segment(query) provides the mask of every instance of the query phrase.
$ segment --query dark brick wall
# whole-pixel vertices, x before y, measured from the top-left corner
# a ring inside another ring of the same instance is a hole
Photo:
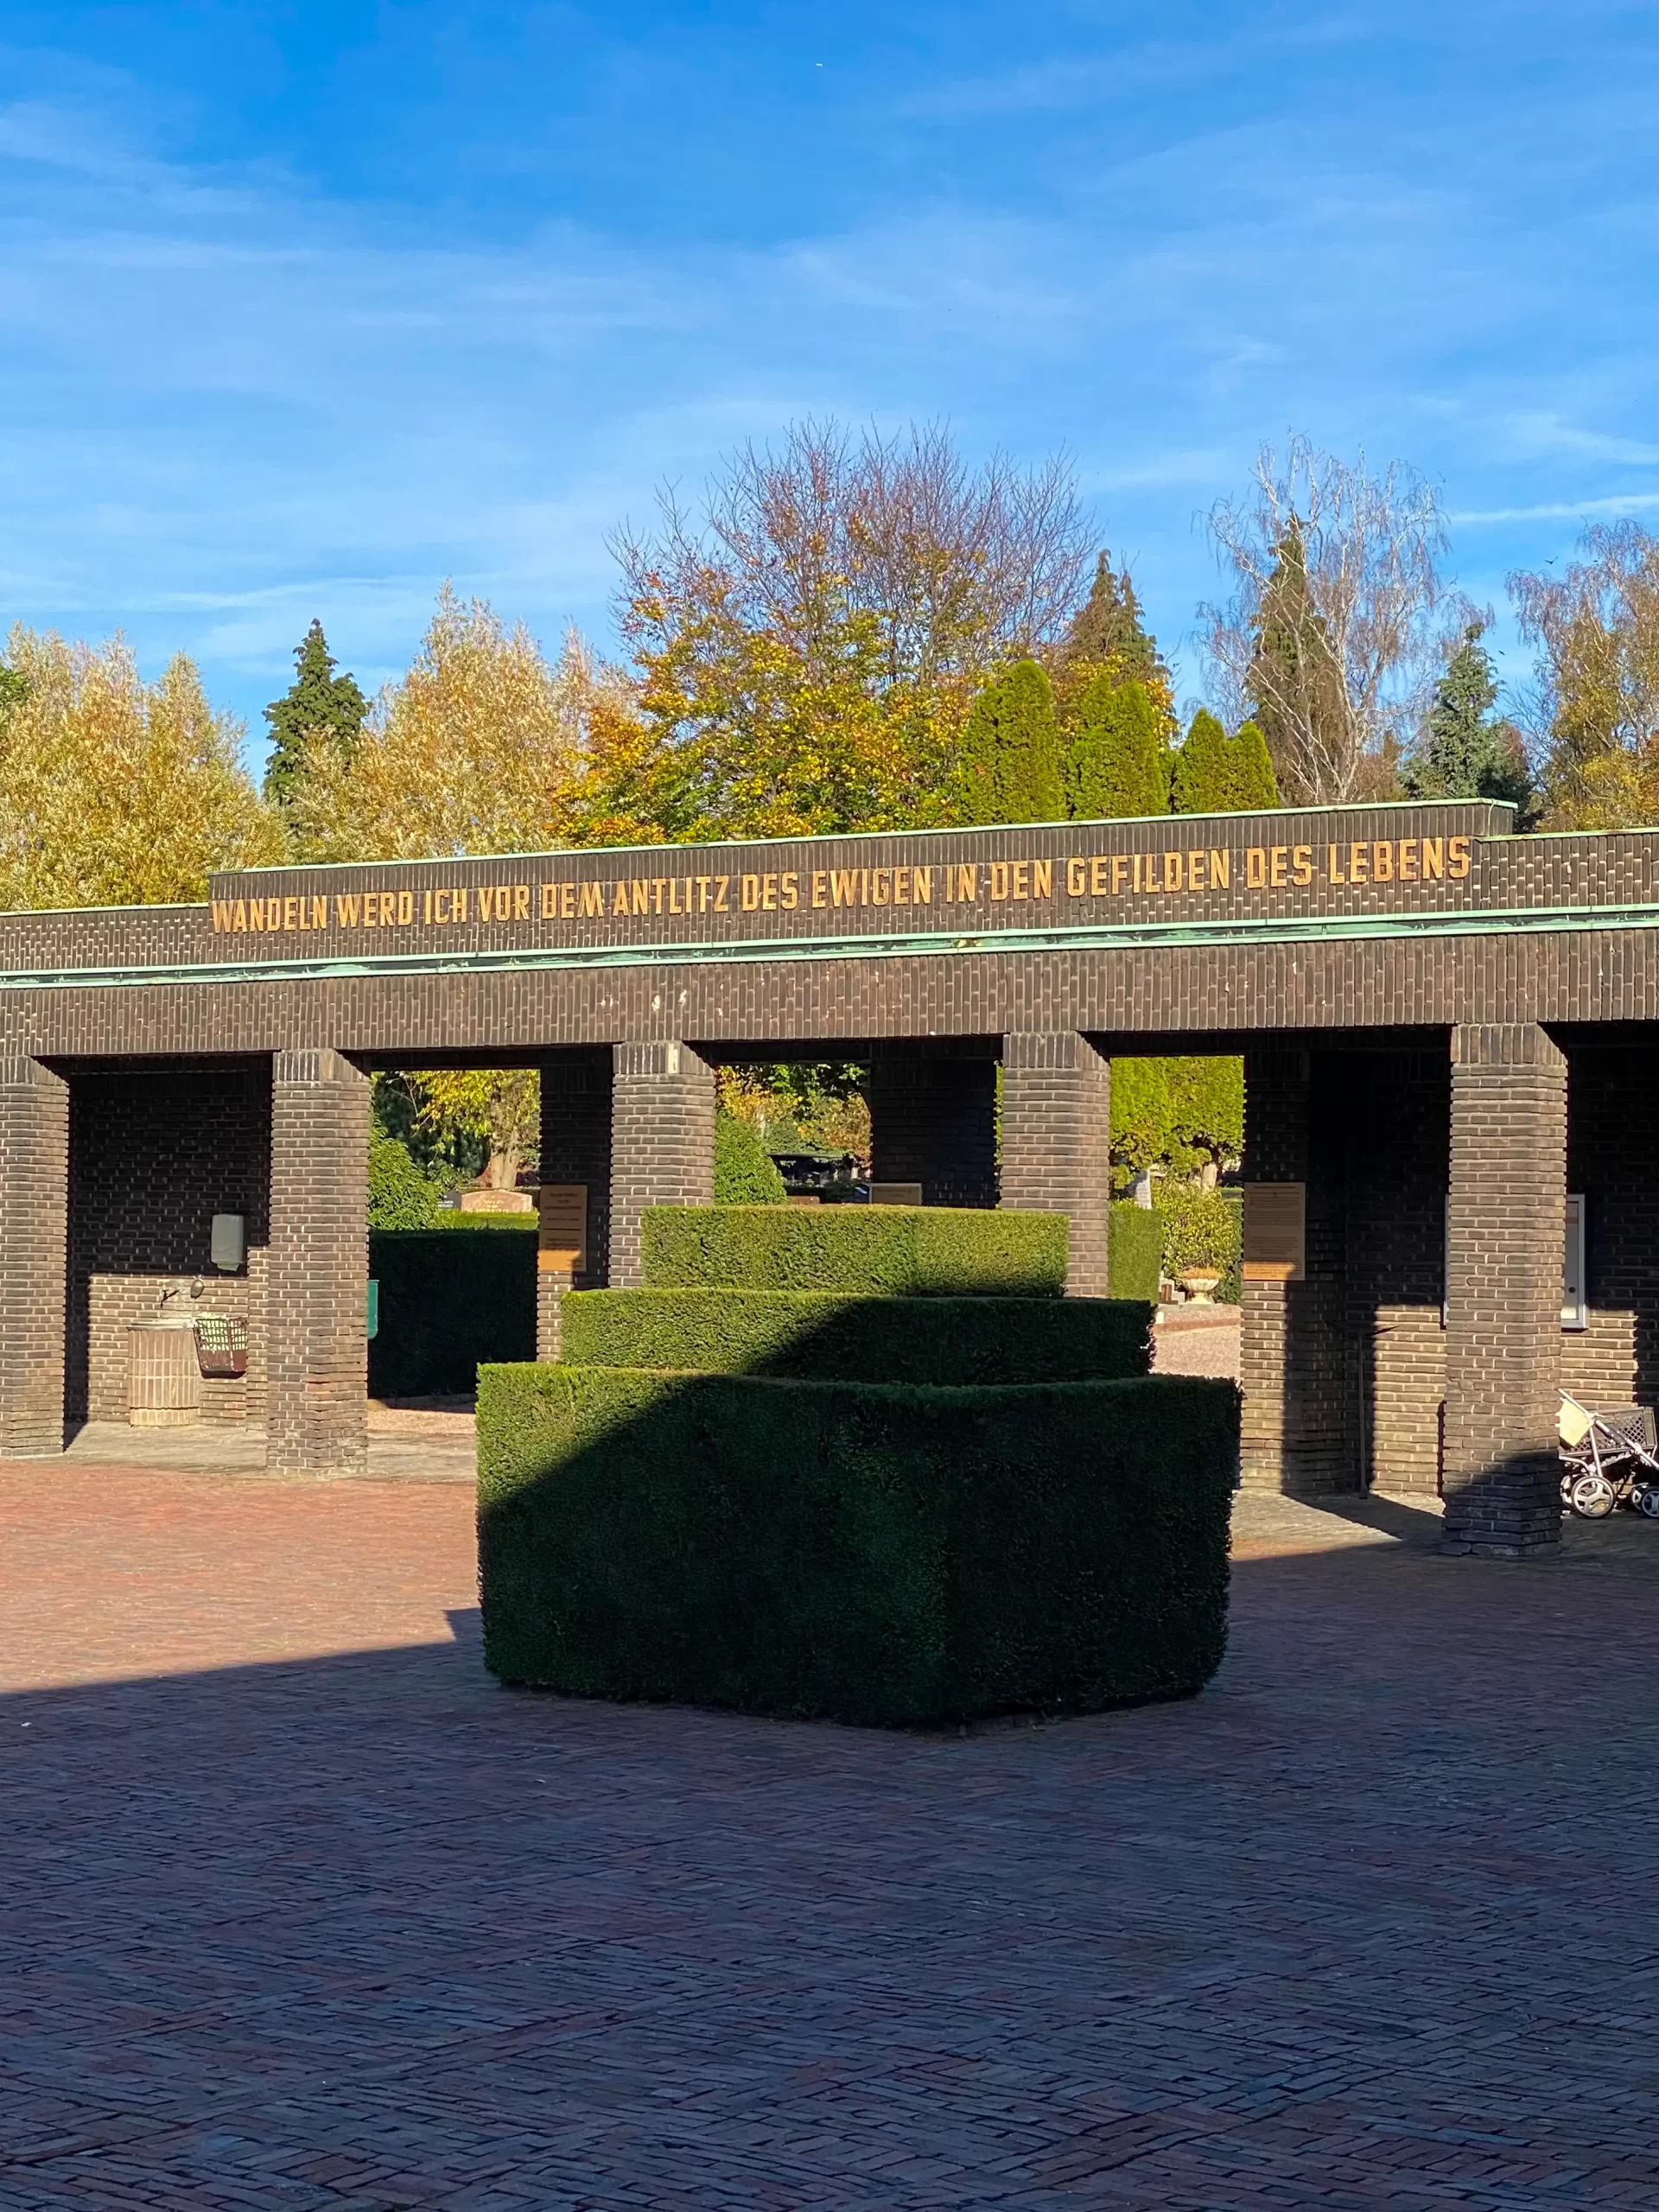
[[[989,1038],[940,1038],[905,1041],[880,1040],[871,1050],[869,1086],[873,1179],[881,1182],[919,1183],[925,1205],[994,1208],[999,1198],[996,1151],[996,1041]]]
[[[608,1286],[612,1163],[613,1068],[610,1049],[564,1055],[543,1064],[541,1072],[540,1178],[545,1183],[583,1183],[588,1190],[587,1267],[572,1275],[537,1271],[537,1357],[550,1360],[558,1357],[560,1299],[565,1288],[601,1288]]]
[[[1087,1038],[1071,1031],[1043,1035],[1017,1033],[1004,1039],[1000,1203],[1017,1209],[1065,1212],[1070,1217],[1067,1289],[1071,1296],[1105,1296],[1108,1289],[1107,1225],[1110,1189],[1109,1148],[1110,1067]]]
[[[60,1077],[30,1058],[0,1058],[0,1459],[60,1452],[64,1438],[65,1268],[67,1239],[68,1093]]]
[[[264,1292],[267,1237],[270,1096],[269,1065],[183,1070],[130,1064],[75,1068],[70,1096],[67,1410],[71,1420],[124,1420],[128,1407],[128,1327],[156,1310],[162,1292],[178,1286],[168,1309],[236,1315],[250,1323],[250,1360],[245,1384],[204,1382],[204,1415],[212,1419],[263,1412],[265,1344]],[[210,1264],[210,1223],[215,1212],[240,1212],[245,1218],[249,1263],[236,1274],[222,1274]],[[193,1299],[188,1286],[199,1279],[202,1291]]]

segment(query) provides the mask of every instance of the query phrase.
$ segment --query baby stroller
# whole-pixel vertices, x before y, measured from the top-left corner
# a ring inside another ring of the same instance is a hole
[[[1562,1502],[1582,1517],[1599,1520],[1611,1515],[1620,1502],[1626,1502],[1646,1517],[1659,1519],[1659,1446],[1653,1409],[1643,1406],[1597,1412],[1586,1408],[1562,1391],[1559,1427]]]

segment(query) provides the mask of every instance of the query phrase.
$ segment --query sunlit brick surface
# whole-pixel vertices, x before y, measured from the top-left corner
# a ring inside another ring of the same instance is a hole
[[[1234,1649],[1219,1686],[1197,1703],[960,1738],[892,1736],[569,1702],[493,1688],[475,1656],[468,1494],[459,1489],[237,1482],[59,1464],[0,1473],[0,1793],[7,1828],[0,1910],[0,2207],[256,2212],[554,2212],[554,2208],[1099,2206],[1255,2212],[1256,2208],[1649,2207],[1659,2201],[1659,2125],[1649,2050],[1659,1913],[1643,1863],[1659,1736],[1645,1680],[1659,1621],[1658,1533],[1628,1519],[1553,1564],[1510,1568],[1382,1543],[1307,1550],[1355,1532],[1336,1514],[1260,1500],[1236,1580]],[[1432,1538],[1433,1518],[1379,1505],[1371,1522]]]

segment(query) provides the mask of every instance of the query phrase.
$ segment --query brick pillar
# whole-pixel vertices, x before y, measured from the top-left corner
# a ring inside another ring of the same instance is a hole
[[[1301,1282],[1246,1281],[1243,1286],[1241,1481],[1244,1487],[1313,1497],[1358,1487],[1358,1471],[1344,1404],[1347,1360],[1344,1332],[1344,1196],[1340,1154],[1339,1096],[1317,1073],[1312,1055],[1296,1046],[1273,1045],[1257,1048],[1245,1056],[1245,1182],[1300,1182],[1306,1190],[1306,1276]]]
[[[1099,1297],[1108,1294],[1108,1208],[1109,1201],[1109,1065],[1083,1033],[1070,1032],[1010,1033],[1003,1041],[1000,1205],[1007,1207],[1059,1211],[1070,1216],[1067,1294]]]
[[[1567,1130],[1567,1062],[1541,1027],[1515,1024],[1459,1027],[1452,1032],[1451,1154],[1448,1211],[1445,1539],[1448,1549],[1516,1559],[1542,1551],[1560,1541],[1559,1466],[1556,1456]]]
[[[615,1288],[640,1285],[640,1216],[649,1205],[712,1204],[715,1091],[713,1069],[681,1040],[656,1040],[615,1046],[612,1110],[609,1281]]]
[[[271,1471],[308,1474],[362,1473],[366,1462],[366,1192],[371,1090],[367,1079],[333,1050],[278,1052],[274,1058],[267,1294],[267,1466]]]
[[[574,1275],[537,1272],[537,1357],[546,1362],[558,1358],[560,1347],[560,1300],[565,1289],[603,1288],[608,1281],[612,1166],[613,1056],[609,1047],[571,1053],[545,1065],[541,1071],[541,1127],[540,1176],[543,1182],[584,1184],[588,1190],[587,1267]]]
[[[0,1058],[0,1459],[58,1454],[64,1447],[68,1157],[68,1089],[64,1081],[36,1060],[22,1056]]]
[[[996,1148],[996,1063],[978,1039],[879,1042],[872,1047],[869,1103],[872,1125],[873,1180],[920,1183],[925,1205],[991,1208],[998,1203]]]

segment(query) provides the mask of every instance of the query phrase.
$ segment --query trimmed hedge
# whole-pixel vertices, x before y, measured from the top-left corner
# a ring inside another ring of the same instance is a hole
[[[690,1289],[574,1292],[563,1299],[563,1359],[572,1365],[757,1374],[784,1377],[934,1385],[1003,1384],[1113,1380],[1149,1372],[1152,1308],[1146,1301],[991,1298],[871,1299],[836,1293]]]
[[[1109,1208],[1109,1288],[1113,1298],[1142,1299],[1156,1303],[1159,1296],[1165,1227],[1160,1213],[1130,1203],[1115,1203]]]
[[[1065,1287],[1068,1224],[1065,1215],[1014,1211],[923,1208],[763,1206],[760,1207],[669,1207],[645,1210],[642,1228],[642,1265],[645,1283],[653,1288],[716,1287],[778,1290],[848,1290],[879,1296],[996,1295],[1056,1297]]]
[[[410,1396],[471,1392],[481,1361],[534,1360],[536,1347],[536,1238],[522,1236],[467,1236],[430,1230],[370,1232],[369,1268],[379,1283],[379,1333],[368,1343],[368,1389],[374,1396]]]
[[[486,1663],[501,1679],[607,1698],[683,1700],[766,1713],[884,1725],[933,1724],[1005,1710],[1085,1710],[1197,1693],[1219,1664],[1225,1637],[1228,1510],[1236,1456],[1238,1396],[1233,1384],[1180,1377],[963,1390],[533,1365],[485,1367],[480,1393],[480,1578]]]
[[[432,1224],[434,1228],[448,1231],[480,1230],[510,1230],[535,1232],[539,1227],[537,1212],[507,1212],[463,1211],[458,1208],[444,1208],[438,1211]]]

